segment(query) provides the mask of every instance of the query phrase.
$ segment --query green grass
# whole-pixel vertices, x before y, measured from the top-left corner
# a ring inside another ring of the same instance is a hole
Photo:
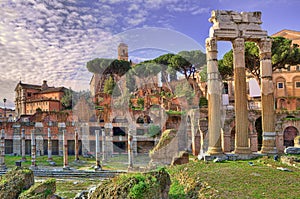
[[[223,198],[299,198],[300,194],[300,189],[298,188],[300,185],[300,170],[275,161],[271,158],[263,158],[250,161],[254,163],[254,166],[250,166],[247,161],[226,161],[222,163],[205,162],[201,161],[191,162],[185,165],[168,167],[168,170],[171,176],[172,183],[170,190],[170,198],[191,198],[199,193],[204,198],[214,197]],[[284,167],[294,171],[292,172],[288,172],[277,170],[276,167]],[[179,187],[180,191],[183,185],[185,195],[184,197],[181,190],[178,194],[178,189],[173,188],[173,186]]]

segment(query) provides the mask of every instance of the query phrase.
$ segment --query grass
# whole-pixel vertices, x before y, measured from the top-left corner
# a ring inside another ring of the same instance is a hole
[[[300,170],[296,168],[285,165],[279,162],[275,162],[272,158],[262,158],[252,161],[254,166],[250,166],[247,161],[226,161],[222,163],[206,162],[201,161],[191,162],[185,165],[168,167],[172,182],[175,182],[171,185],[170,198],[191,198],[199,193],[204,198],[214,197],[221,198],[299,198],[300,194],[300,190],[296,187],[300,187]],[[279,171],[276,167],[283,167],[288,168],[294,172]],[[181,191],[172,187],[174,186],[179,187]],[[184,190],[185,195],[182,194],[182,185]]]
[[[184,165],[174,166],[168,166],[167,169],[171,177],[172,183],[169,195],[171,199],[179,199],[196,198],[200,196],[203,198],[299,198],[300,194],[300,169],[273,160],[273,158],[263,157],[255,160],[241,161],[225,161],[220,163],[197,161],[190,157],[190,163]],[[101,179],[57,179],[57,194],[65,198],[72,198],[78,193],[98,184]],[[104,165],[104,169],[119,170],[126,170],[128,166],[128,162],[127,155],[126,154],[116,155],[108,160]],[[91,169],[95,163],[95,159],[91,158],[86,158],[80,157],[81,163],[74,163],[74,156],[69,156],[69,163],[72,168],[83,169]],[[134,157],[134,165],[145,166],[149,161],[149,157],[146,155]],[[15,161],[20,160],[21,156],[6,156],[5,159],[7,167],[11,168],[15,165]],[[44,165],[48,167],[47,156],[41,156],[36,158],[38,166]],[[57,156],[53,156],[54,161],[57,163],[57,167],[62,167],[62,157]],[[22,163],[22,166],[28,167],[31,164],[30,157],[27,157],[27,161]],[[293,172],[280,171],[276,167],[282,167],[287,168]],[[253,162],[253,167],[248,163]],[[37,178],[38,180],[43,178]]]

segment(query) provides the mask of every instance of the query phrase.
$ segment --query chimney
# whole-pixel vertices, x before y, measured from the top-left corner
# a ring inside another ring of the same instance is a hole
[[[47,81],[45,80],[43,80],[43,83],[41,87],[41,90],[46,90],[48,88]]]

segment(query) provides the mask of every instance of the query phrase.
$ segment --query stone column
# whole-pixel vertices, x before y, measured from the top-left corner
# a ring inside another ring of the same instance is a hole
[[[46,129],[48,130],[48,161],[52,161],[52,145],[51,136],[51,132],[50,128]]]
[[[102,160],[103,162],[107,160],[107,156],[106,145],[106,138],[105,129],[101,129],[102,133]]]
[[[63,156],[64,164],[63,169],[65,170],[69,170],[68,161],[68,152],[67,137],[67,133],[65,129],[63,131]]]
[[[75,161],[79,161],[79,145],[78,136],[78,132],[76,128],[75,131]]]
[[[21,155],[21,135],[20,130],[21,132],[20,125],[16,124],[14,124],[13,127],[13,153],[17,155]]]
[[[273,154],[277,153],[276,142],[275,122],[274,97],[274,91],[272,77],[272,71],[271,52],[272,40],[269,38],[263,38],[258,44],[260,52],[260,62],[261,84],[261,93],[262,115],[262,119],[263,141],[262,146],[261,153],[269,154]]]
[[[235,149],[234,153],[239,154],[250,154],[251,152],[249,145],[248,130],[248,111],[247,106],[246,83],[245,60],[244,39],[242,38],[238,38],[232,41],[233,47],[233,53],[234,75],[234,80],[235,88],[234,86],[235,108],[235,125],[236,123],[235,129],[236,133],[235,138]]]
[[[5,163],[5,130],[3,129],[1,129],[1,133],[0,146],[0,170],[2,170],[2,171],[7,169]]]
[[[36,161],[36,144],[35,135],[35,131],[33,128],[31,131],[31,164],[30,168],[32,169],[36,169],[37,168]]]
[[[106,135],[105,138],[106,143],[105,144],[105,148],[107,156],[108,157],[112,157],[113,151],[113,127],[112,123],[106,123],[105,126]]]
[[[60,122],[62,123],[58,123],[58,142],[59,156],[63,156],[64,154],[64,143],[63,138],[64,140],[63,131],[65,130],[66,126],[64,122]]]
[[[221,141],[221,97],[220,82],[218,69],[217,54],[217,43],[216,38],[212,37],[206,39],[206,45],[207,67],[207,73],[208,77],[207,81],[208,87],[207,85],[208,91],[208,105],[209,109],[208,118],[209,123],[208,126],[209,140],[209,144],[207,153],[210,155],[222,154]]]
[[[22,129],[21,132],[21,140],[22,138],[21,145],[21,151],[22,157],[21,161],[24,161],[22,162],[26,161],[25,150],[25,129]]]
[[[128,135],[128,168],[132,168],[133,166],[133,160],[132,145],[133,137],[131,133],[132,133],[130,129],[129,128]]]
[[[95,167],[94,167],[96,171],[99,170],[101,170],[100,161],[100,144],[99,142],[100,132],[99,130],[95,130],[95,149],[96,147],[95,153],[96,159],[96,163]]]

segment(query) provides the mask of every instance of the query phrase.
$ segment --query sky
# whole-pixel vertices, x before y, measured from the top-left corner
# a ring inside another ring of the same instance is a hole
[[[212,10],[257,11],[262,11],[262,28],[271,35],[283,29],[300,30],[298,10],[300,6],[300,1],[295,0],[182,0],[68,0],[0,0],[0,106],[3,106],[3,98],[7,99],[6,107],[14,107],[14,89],[19,81],[30,84],[41,84],[43,80],[47,80],[49,86],[63,86],[77,90],[85,90],[89,88],[89,82],[92,74],[87,71],[86,66],[87,61],[97,58],[117,58],[117,47],[120,42],[128,43],[130,59],[135,62],[147,60],[168,52],[176,53],[183,50],[204,50],[204,44],[212,24],[208,21]],[[218,42],[219,59],[232,47],[230,43]]]

